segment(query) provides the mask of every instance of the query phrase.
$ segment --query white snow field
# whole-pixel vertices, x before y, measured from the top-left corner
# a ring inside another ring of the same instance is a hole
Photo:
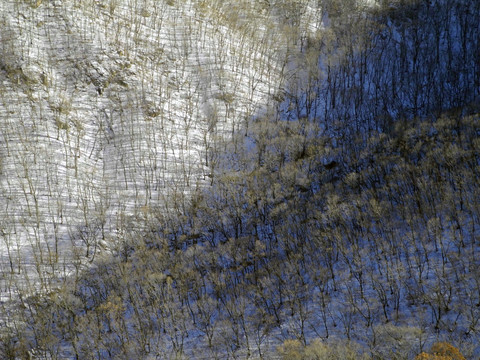
[[[120,230],[140,224],[136,220],[152,208],[164,209],[175,192],[188,192],[198,186],[207,186],[215,164],[208,153],[245,124],[245,120],[254,115],[281,89],[285,74],[282,65],[288,55],[284,25],[273,10],[266,11],[260,1],[136,0],[1,0],[0,8],[0,300],[14,299],[20,292],[49,291],[54,280],[65,276],[92,260],[96,255],[114,246]],[[320,11],[304,4],[302,23],[306,31],[320,31]]]

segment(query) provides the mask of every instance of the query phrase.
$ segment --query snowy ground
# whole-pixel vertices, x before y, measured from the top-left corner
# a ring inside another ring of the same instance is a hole
[[[220,140],[241,129],[247,119],[258,112],[280,89],[284,76],[280,65],[285,57],[285,39],[275,14],[256,8],[256,1],[239,1],[217,7],[210,1],[98,0],[31,0],[27,1],[5,0],[0,3],[0,94],[0,274],[2,299],[14,297],[17,291],[28,292],[34,287],[48,291],[53,274],[68,274],[78,265],[93,258],[99,248],[108,248],[120,229],[137,225],[136,219],[153,207],[162,209],[176,191],[184,192],[207,183],[215,165],[207,154],[222,144]],[[318,13],[310,6],[304,15],[305,30],[316,31],[319,27]]]

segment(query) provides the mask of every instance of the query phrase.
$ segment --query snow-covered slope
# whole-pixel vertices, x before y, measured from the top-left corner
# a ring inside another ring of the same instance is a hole
[[[0,249],[1,298],[39,286],[48,291],[52,275],[72,272],[76,264],[91,260],[101,248],[109,248],[121,229],[138,225],[136,219],[152,207],[164,208],[175,191],[184,192],[206,184],[216,165],[210,155],[221,145],[221,141],[242,128],[246,120],[264,106],[280,89],[284,76],[282,65],[287,55],[285,24],[281,23],[274,6],[266,6],[256,1],[236,1],[230,2],[165,0],[31,0],[27,1],[5,0],[0,2]],[[312,7],[304,7],[302,22],[310,32],[319,27],[318,14]]]

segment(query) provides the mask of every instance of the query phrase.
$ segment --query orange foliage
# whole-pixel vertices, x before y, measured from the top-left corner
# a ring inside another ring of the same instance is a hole
[[[448,343],[444,342],[438,342],[433,344],[430,353],[423,352],[415,357],[415,360],[465,360],[465,358],[458,349]]]

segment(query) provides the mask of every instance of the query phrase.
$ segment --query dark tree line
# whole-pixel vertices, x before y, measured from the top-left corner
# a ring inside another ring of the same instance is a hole
[[[289,118],[306,117],[314,121],[320,121],[325,128],[337,136],[344,136],[362,131],[366,134],[374,130],[388,133],[395,119],[434,118],[446,110],[462,108],[477,103],[480,92],[480,66],[479,55],[480,47],[477,26],[480,20],[480,4],[472,1],[439,0],[435,1],[388,1],[382,6],[366,12],[344,3],[344,9],[327,11],[330,27],[317,37],[307,39],[301,53],[296,57],[300,70],[296,71],[287,92],[284,108],[284,117]]]

